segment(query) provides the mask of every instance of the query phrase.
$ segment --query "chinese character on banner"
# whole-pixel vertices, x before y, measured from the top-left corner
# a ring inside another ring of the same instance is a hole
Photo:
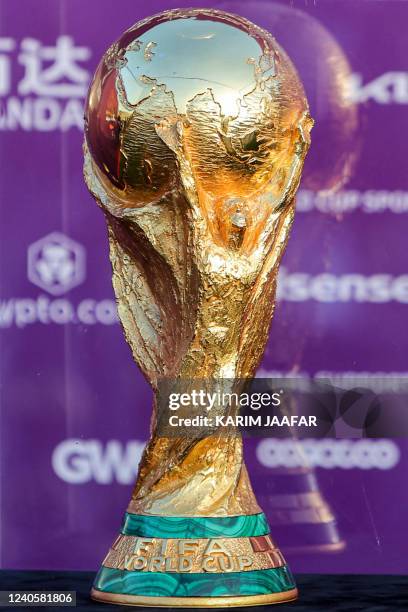
[[[75,46],[72,37],[64,35],[57,39],[55,47],[43,46],[41,42],[32,38],[26,38],[22,40],[18,59],[25,69],[24,78],[18,83],[18,91],[20,95],[34,94],[41,96],[46,96],[63,98],[82,97],[86,95],[90,75],[88,71],[77,64],[89,59],[91,54],[90,49],[86,47]],[[44,66],[47,61],[50,65]]]
[[[15,41],[11,38],[6,38],[0,37],[0,96],[3,96],[9,93],[11,88],[11,63],[10,56],[7,54],[15,49]]]

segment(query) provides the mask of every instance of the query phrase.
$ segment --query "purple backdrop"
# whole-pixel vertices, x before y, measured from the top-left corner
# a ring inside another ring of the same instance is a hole
[[[103,51],[127,28],[145,15],[178,6],[201,6],[196,0],[154,1],[143,7],[130,0],[113,3],[109,0],[0,0],[0,238],[1,566],[11,568],[96,569],[118,529],[121,516],[128,502],[143,441],[147,439],[151,393],[133,361],[116,319],[104,219],[89,196],[82,179],[82,105],[89,80]],[[280,298],[262,368],[266,371],[351,374],[365,378],[406,375],[408,280],[406,249],[408,224],[407,129],[408,125],[407,2],[379,2],[213,2],[212,6],[239,13],[274,32],[300,67],[316,121],[293,233],[284,259],[280,285]],[[407,443],[389,440],[386,460],[377,457],[378,440],[370,443],[371,460],[362,461],[355,440],[355,461],[347,465],[335,440],[324,448],[315,443],[314,454],[319,485],[337,516],[339,532],[348,545],[342,554],[289,557],[295,571],[408,572],[405,521],[408,495],[405,483]],[[250,441],[247,446],[248,463],[255,488],[261,497],[275,460],[282,468],[290,464],[284,447],[273,441]],[[347,87],[354,105],[333,109],[330,87]],[[320,191],[338,181],[339,174],[350,176],[335,194]],[[342,70],[340,84],[329,74],[334,60]]]

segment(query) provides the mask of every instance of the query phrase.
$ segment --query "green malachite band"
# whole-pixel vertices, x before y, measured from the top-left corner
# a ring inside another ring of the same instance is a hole
[[[171,538],[186,539],[190,538],[243,537],[251,537],[269,534],[269,528],[265,515],[261,513],[251,515],[224,517],[177,517],[151,516],[126,513],[120,530],[123,535],[131,535],[140,537]]]
[[[294,580],[290,571],[287,566],[271,569],[231,573],[173,573],[128,571],[108,568],[102,566],[97,575],[94,584],[94,588],[103,592],[132,595],[155,597],[216,597],[242,595],[255,595],[285,592],[295,588]]]

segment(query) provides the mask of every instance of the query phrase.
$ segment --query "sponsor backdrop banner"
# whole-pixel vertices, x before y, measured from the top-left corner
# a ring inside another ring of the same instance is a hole
[[[149,426],[151,392],[132,360],[116,316],[104,219],[85,188],[82,177],[82,119],[84,99],[90,79],[103,52],[127,28],[141,18],[167,8],[202,5],[194,0],[140,3],[129,0],[113,3],[108,0],[0,0],[0,237],[1,567],[10,568],[96,569],[117,532],[121,516],[126,507]],[[280,276],[279,300],[260,376],[330,375],[336,383],[351,375],[363,387],[406,376],[408,340],[408,276],[406,251],[408,223],[408,139],[404,137],[408,126],[407,2],[216,2],[211,6],[239,13],[274,32],[298,66],[317,122],[298,200],[298,212]],[[405,440],[354,439],[305,441],[302,455],[290,440],[248,439],[246,451],[253,484],[266,513],[273,518],[282,491],[295,475],[308,474],[310,499],[322,496],[337,519],[338,538],[345,546],[336,553],[311,551],[306,522],[319,523],[318,515],[302,521],[286,507],[276,531],[295,571],[407,572],[406,489],[407,445]],[[292,553],[294,533],[302,550]]]

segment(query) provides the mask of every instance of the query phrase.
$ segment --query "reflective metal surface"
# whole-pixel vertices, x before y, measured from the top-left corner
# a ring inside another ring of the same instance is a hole
[[[301,82],[289,59],[270,34],[240,17],[205,9],[167,12],[138,23],[111,46],[100,63],[90,90],[86,111],[85,176],[88,187],[104,211],[108,222],[113,281],[121,321],[134,358],[155,390],[161,377],[226,379],[224,383],[252,376],[263,353],[273,309],[278,268],[293,220],[295,196],[308,146],[312,122]],[[145,450],[128,512],[133,514],[181,517],[227,517],[260,513],[243,461],[242,440],[238,437],[159,438],[155,433],[156,414],[154,410],[151,440]],[[280,591],[287,589],[293,599],[294,582],[281,557],[280,567],[244,574],[255,584],[248,593],[242,579],[231,584],[232,594],[241,595],[269,593],[270,601],[280,600]],[[104,567],[96,581],[97,589],[117,588],[116,570]],[[147,578],[132,578],[138,595],[151,593]],[[188,594],[194,596],[201,583],[212,586],[202,577]],[[248,570],[256,568],[255,553],[250,556]],[[173,592],[173,577],[166,573],[169,592]]]

